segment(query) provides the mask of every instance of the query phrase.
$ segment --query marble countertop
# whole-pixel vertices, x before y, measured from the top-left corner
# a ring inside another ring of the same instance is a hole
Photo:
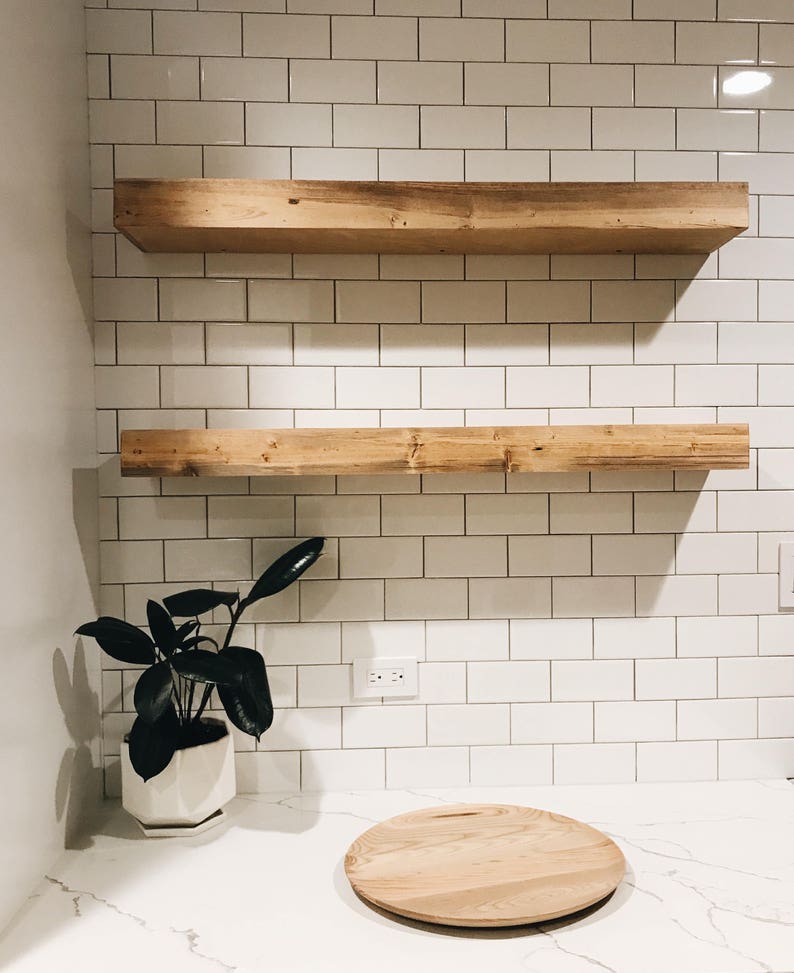
[[[160,973],[304,973],[395,973],[437,971],[512,973],[737,973],[794,971],[794,786],[786,781],[739,782],[445,790],[241,796],[230,805],[228,824],[191,839],[146,840],[119,807],[111,807],[98,834],[55,864],[0,942],[0,969],[17,973],[78,970],[82,973]],[[378,913],[353,895],[341,865],[349,843],[371,824],[401,812],[442,802],[524,803],[580,818],[610,834],[625,852],[628,866],[624,883],[602,907],[571,920],[501,931],[443,929]]]

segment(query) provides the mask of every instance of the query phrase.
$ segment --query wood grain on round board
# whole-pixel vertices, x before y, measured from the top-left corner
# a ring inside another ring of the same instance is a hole
[[[463,804],[428,808],[396,816],[369,829],[351,844],[345,859],[345,871],[356,894],[386,911],[425,922],[460,927],[502,927],[536,923],[568,915],[600,902],[615,890],[625,873],[625,860],[618,846],[603,833],[579,821],[547,811],[515,805]]]

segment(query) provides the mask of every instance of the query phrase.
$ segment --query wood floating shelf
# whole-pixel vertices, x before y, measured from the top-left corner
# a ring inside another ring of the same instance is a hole
[[[659,425],[527,426],[502,427],[237,430],[163,430],[123,431],[121,442],[121,467],[123,476],[229,476],[459,473],[464,472],[544,472],[744,469],[749,466],[749,427],[745,424]]]
[[[523,254],[568,253],[591,254],[630,253],[704,254],[711,252],[748,227],[748,184],[743,182],[537,183],[495,182],[461,183],[235,180],[231,179],[128,179],[116,181],[114,226],[144,252],[452,253]]]

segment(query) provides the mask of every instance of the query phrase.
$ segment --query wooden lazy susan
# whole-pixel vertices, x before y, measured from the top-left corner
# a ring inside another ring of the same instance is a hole
[[[625,858],[615,843],[601,832],[579,821],[546,811],[523,806],[462,804],[429,808],[396,816],[371,828],[351,844],[345,859],[345,870],[355,893],[374,905],[401,916],[441,925],[467,927],[505,927],[541,922],[569,915],[599,902],[615,890],[625,873]]]

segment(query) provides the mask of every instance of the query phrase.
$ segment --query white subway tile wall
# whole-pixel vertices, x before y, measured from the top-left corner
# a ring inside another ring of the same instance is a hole
[[[97,406],[101,439],[102,609],[144,623],[146,600],[189,586],[245,587],[278,553],[314,532],[328,536],[328,553],[299,584],[261,606],[239,633],[267,659],[277,709],[275,723],[259,744],[237,737],[240,781],[245,790],[730,778],[794,775],[794,618],[776,611],[777,544],[794,537],[794,16],[789,2],[733,0],[260,0],[90,0],[87,11],[94,216]],[[752,225],[746,233],[710,257],[635,256],[144,255],[113,231],[113,176],[467,180],[742,179],[750,182]],[[749,420],[753,450],[749,472],[482,476],[120,479],[117,435],[128,428],[455,425]],[[352,697],[352,659],[408,655],[420,660],[416,698],[360,701]],[[104,660],[105,743],[110,765],[131,719],[135,671]],[[763,71],[771,83],[753,94],[750,70]]]

